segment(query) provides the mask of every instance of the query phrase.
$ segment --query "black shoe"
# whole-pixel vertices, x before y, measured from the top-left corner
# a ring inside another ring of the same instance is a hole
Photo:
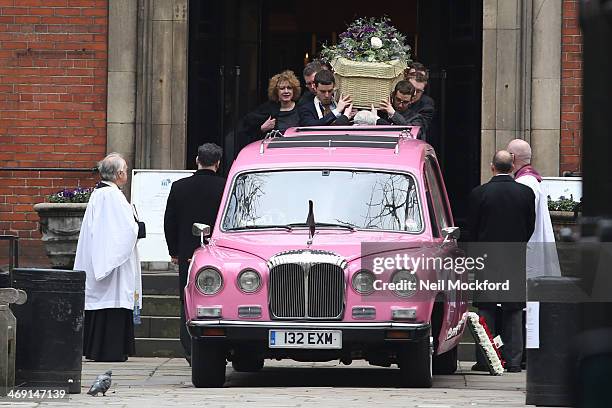
[[[188,356],[185,356],[185,358],[191,368],[192,364],[192,359],[190,355],[186,355]]]
[[[488,367],[485,365],[481,365],[477,363],[471,367],[471,371],[481,371],[488,372],[490,371]]]
[[[520,366],[510,366],[512,367],[507,367],[506,371],[510,373],[518,373],[522,371]]]

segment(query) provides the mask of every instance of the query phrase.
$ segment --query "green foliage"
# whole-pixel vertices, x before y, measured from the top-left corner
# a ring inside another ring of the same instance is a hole
[[[410,61],[410,46],[405,44],[405,36],[390,24],[390,18],[384,17],[379,19],[373,18],[362,18],[356,19],[353,23],[348,26],[347,30],[339,35],[340,41],[337,45],[329,46],[324,45],[321,54],[322,58],[330,61],[337,57],[343,57],[354,61],[381,62],[395,60]]]
[[[548,207],[549,211],[565,211],[574,212],[577,207],[579,206],[579,202],[574,201],[573,196],[574,195],[570,195],[570,199],[563,196],[560,197],[559,200],[552,200],[550,196],[548,196]]]

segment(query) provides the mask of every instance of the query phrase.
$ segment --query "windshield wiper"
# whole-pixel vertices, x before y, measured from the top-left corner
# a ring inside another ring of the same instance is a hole
[[[350,225],[335,223],[328,223],[316,222],[313,224],[317,227],[324,227],[322,228],[329,227],[343,228],[354,232],[356,228]],[[290,227],[307,227],[310,225],[306,223],[292,223],[287,225]]]
[[[292,231],[292,227],[288,225],[245,225],[247,226],[236,227],[227,229],[228,231],[245,230],[266,229],[284,229],[288,231]]]

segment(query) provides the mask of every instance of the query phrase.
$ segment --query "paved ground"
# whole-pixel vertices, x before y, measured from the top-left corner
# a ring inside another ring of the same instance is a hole
[[[194,389],[190,379],[190,368],[183,359],[145,358],[131,358],[127,363],[84,363],[82,378],[83,390],[81,394],[72,394],[69,400],[37,402],[33,401],[17,403],[0,400],[0,406],[25,407],[78,407],[105,406],[133,408],[138,407],[190,406],[235,407],[358,407],[379,404],[389,407],[410,407],[433,408],[456,407],[514,407],[525,406],[525,373],[506,374],[496,377],[470,371],[471,363],[461,361],[459,373],[448,376],[435,376],[433,389],[410,389],[396,388],[398,370],[394,368],[378,368],[359,362],[346,366],[335,363],[306,363],[266,361],[266,367],[259,373],[236,373],[228,364],[227,372],[228,380],[222,389]],[[113,384],[106,396],[92,397],[86,393],[95,376],[109,369],[113,370]]]

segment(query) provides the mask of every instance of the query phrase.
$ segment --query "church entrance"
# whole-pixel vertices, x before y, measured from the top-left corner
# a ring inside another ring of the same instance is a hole
[[[442,166],[455,217],[461,227],[467,212],[467,196],[472,187],[480,183],[480,137],[482,46],[482,0],[408,0],[389,2],[385,4],[362,0],[354,0],[349,3],[327,3],[323,5],[295,0],[225,0],[221,2],[191,0],[189,4],[189,44],[187,142],[186,166],[191,169],[198,145],[205,142],[214,142],[222,146],[225,152],[224,171],[228,169],[244,142],[236,139],[233,131],[242,117],[266,99],[268,78],[284,69],[292,69],[300,79],[304,63],[319,55],[322,44],[335,42],[338,36],[354,18],[388,16],[394,26],[405,34],[412,48],[412,57],[430,68],[430,81],[426,92],[435,99],[437,111],[429,141],[435,148]]]

